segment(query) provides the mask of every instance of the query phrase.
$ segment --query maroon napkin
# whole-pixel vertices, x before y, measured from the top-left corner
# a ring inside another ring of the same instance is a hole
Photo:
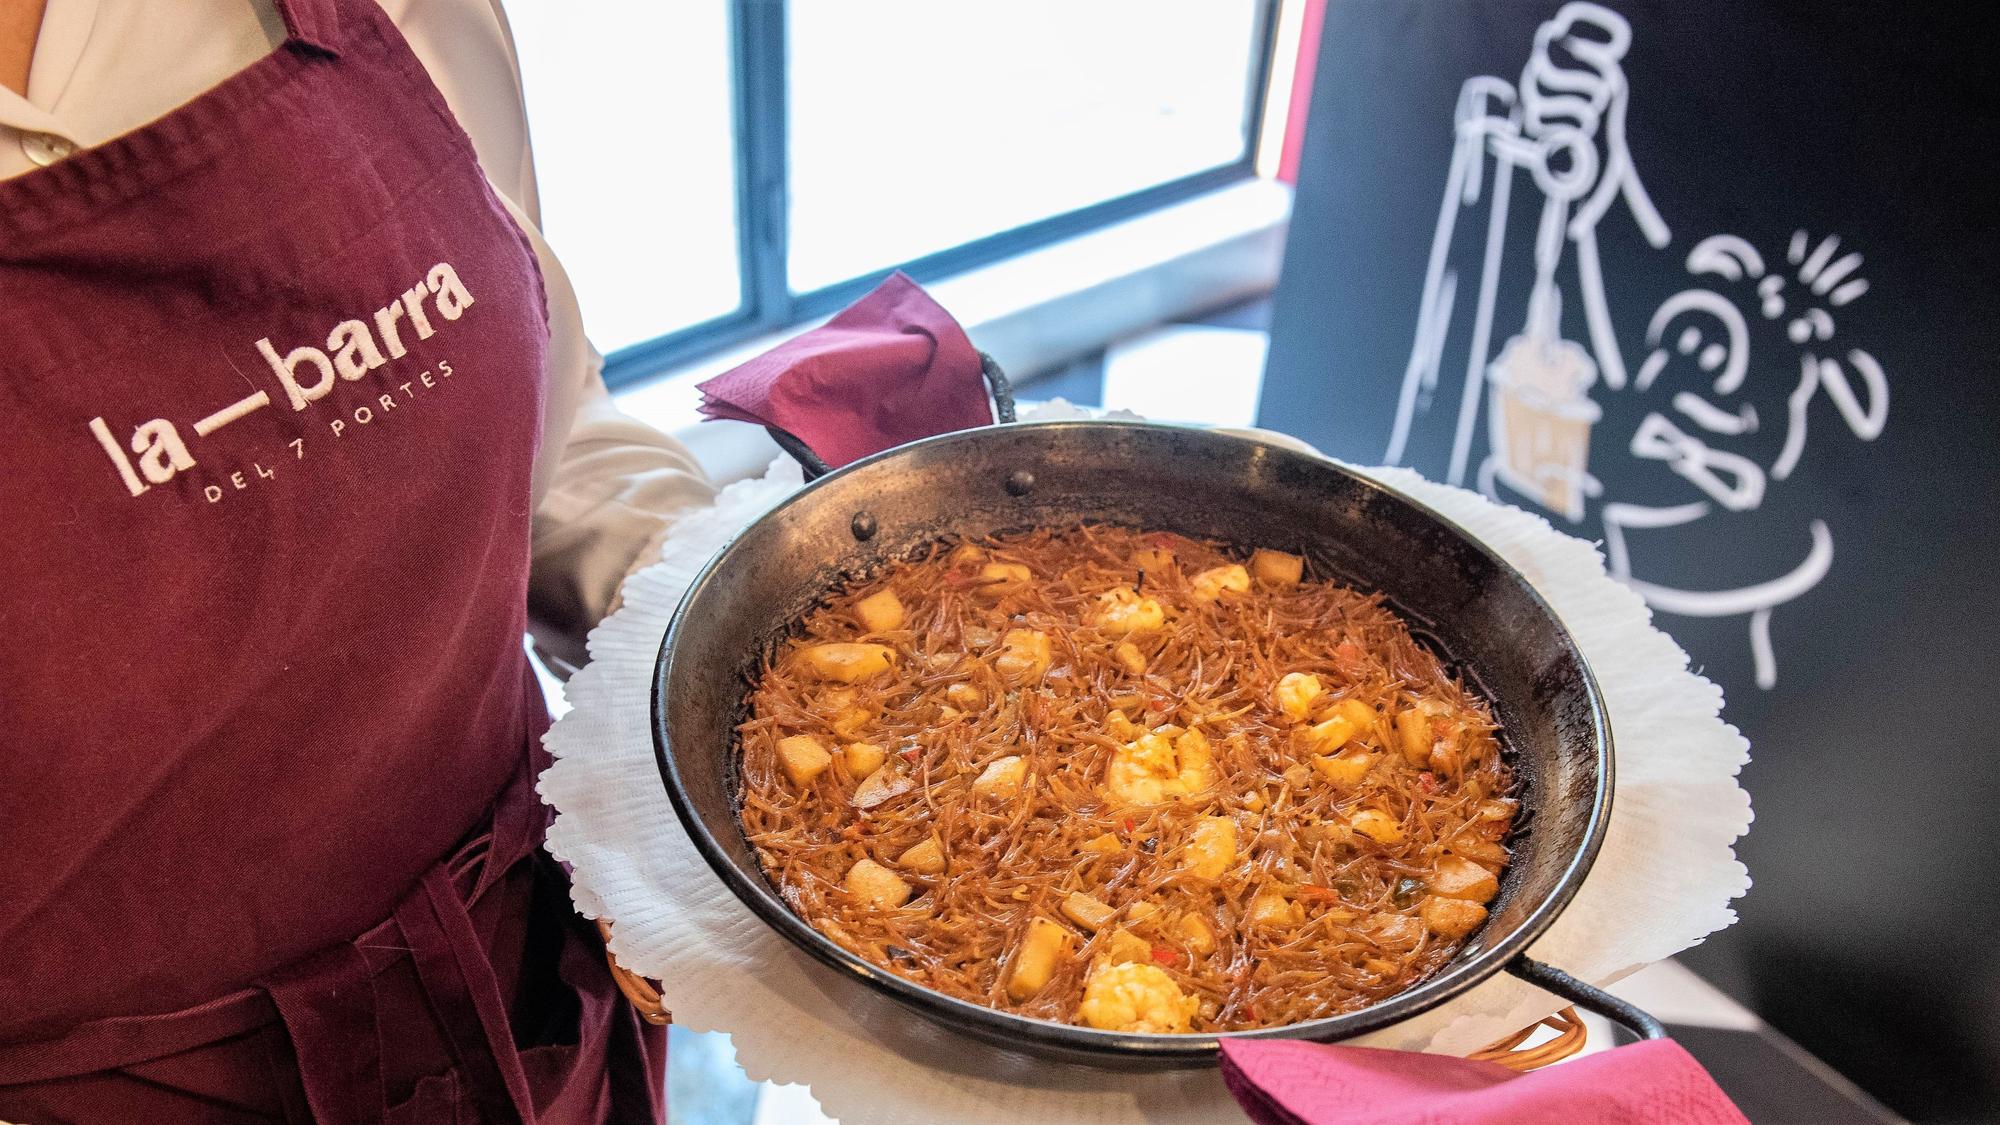
[[[1616,1123],[1659,1125],[1748,1125],[1747,1121],[1705,1071],[1684,1049],[1669,1039],[1642,1041],[1524,1074],[1496,1064],[1432,1054],[1316,1044],[1290,1040],[1223,1040],[1222,1074],[1234,1098],[1258,1125],[1526,1125]]]
[[[979,355],[956,320],[900,271],[826,323],[701,384],[701,411],[711,419],[731,419],[774,427],[797,437],[835,468],[887,448],[927,436],[985,425],[993,421]]]

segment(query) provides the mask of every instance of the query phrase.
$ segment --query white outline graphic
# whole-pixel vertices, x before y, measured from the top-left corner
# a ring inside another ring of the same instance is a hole
[[[1454,146],[1385,460],[1403,462],[1416,417],[1432,412],[1460,280],[1449,261],[1459,216],[1487,203],[1486,232],[1446,480],[1461,486],[1470,473],[1480,491],[1499,501],[1523,499],[1579,524],[1597,500],[1609,570],[1660,611],[1691,617],[1745,617],[1757,686],[1770,690],[1778,679],[1771,627],[1774,609],[1807,594],[1832,568],[1833,534],[1823,519],[1810,519],[1804,556],[1782,575],[1730,589],[1694,590],[1662,585],[1635,574],[1629,532],[1662,531],[1760,510],[1772,483],[1789,480],[1805,456],[1812,403],[1821,392],[1856,439],[1874,442],[1886,427],[1891,389],[1882,365],[1864,350],[1845,349],[1844,362],[1827,356],[1837,328],[1834,313],[1868,292],[1862,258],[1830,233],[1816,243],[1803,228],[1794,232],[1781,257],[1792,277],[1770,267],[1781,260],[1733,233],[1709,234],[1690,249],[1684,267],[1695,283],[1658,304],[1645,325],[1646,355],[1635,370],[1626,365],[1599,258],[1597,229],[1618,203],[1650,247],[1667,250],[1673,234],[1640,180],[1625,138],[1630,90],[1621,64],[1633,40],[1629,22],[1603,5],[1575,0],[1539,26],[1518,83],[1481,75],[1464,82],[1454,112]],[[1524,171],[1541,205],[1533,248],[1534,276],[1522,329],[1496,346],[1492,334],[1517,173]],[[1759,434],[1759,412],[1736,395],[1768,385],[1770,361],[1752,355],[1751,312],[1782,327],[1798,356],[1798,380],[1786,399],[1783,442],[1767,465],[1768,446],[1724,447]],[[1594,443],[1604,452],[1660,462],[1698,499],[1648,506],[1610,496],[1586,468]],[[1593,395],[1600,380],[1608,394],[1663,395],[1679,420],[1658,409],[1645,414],[1628,439],[1592,442],[1604,413]],[[1561,338],[1562,291],[1557,272],[1565,253],[1574,253],[1576,297],[1583,311],[1589,346]],[[1474,466],[1473,449],[1482,408],[1487,420],[1487,453]]]

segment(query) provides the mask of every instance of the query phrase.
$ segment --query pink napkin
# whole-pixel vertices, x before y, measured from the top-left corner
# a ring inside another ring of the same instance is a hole
[[[985,425],[993,421],[979,355],[958,323],[920,287],[900,271],[826,323],[701,384],[701,411],[711,419],[732,419],[781,429],[797,436],[833,468],[917,438]]]
[[[1749,1125],[1700,1064],[1672,1040],[1642,1041],[1524,1074],[1495,1064],[1432,1054],[1316,1044],[1292,1040],[1222,1040],[1222,1076],[1236,1100],[1258,1125],[1517,1125],[1643,1123],[1650,1125]]]

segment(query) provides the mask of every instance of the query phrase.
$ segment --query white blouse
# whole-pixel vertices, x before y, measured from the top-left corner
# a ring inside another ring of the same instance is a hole
[[[581,636],[608,611],[626,574],[654,557],[670,523],[682,512],[712,500],[713,488],[683,445],[615,409],[601,379],[601,358],[584,336],[576,299],[566,275],[541,235],[531,146],[514,48],[499,0],[380,0],[469,134],[488,177],[530,237],[546,275],[551,329],[549,388],[543,432],[551,436],[536,467],[530,608],[538,641],[555,654],[580,664]],[[0,87],[0,178],[22,174],[150,122],[206,91],[281,45],[285,31],[269,0],[49,0],[32,58],[26,97]]]

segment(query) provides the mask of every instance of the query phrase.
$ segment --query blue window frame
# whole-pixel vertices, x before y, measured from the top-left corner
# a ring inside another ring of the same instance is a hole
[[[605,378],[614,387],[639,382],[690,359],[837,309],[898,268],[923,282],[945,277],[1253,176],[1279,0],[1200,0],[1200,8],[1158,2],[1111,4],[1130,20],[1128,37],[1102,15],[1091,28],[1065,27],[1078,10],[1069,0],[968,4],[985,19],[1038,20],[1031,30],[1019,22],[1006,25],[1016,41],[1006,58],[1029,70],[1037,66],[1035,36],[1053,59],[1073,64],[1054,73],[1053,86],[1089,69],[1074,63],[1094,51],[1101,53],[1102,76],[1086,77],[1087,89],[1114,101],[1149,76],[1160,95],[1158,113],[1134,118],[1131,105],[1107,107],[1104,120],[1118,112],[1165,137],[1176,116],[1204,118],[1209,137],[1198,158],[1220,151],[1213,106],[1168,105],[1179,92],[1213,102],[1240,81],[1240,104],[1222,109],[1241,142],[1219,162],[858,273],[796,292],[790,224],[794,189],[791,85],[800,78],[788,64],[799,22],[786,0],[732,0],[729,9],[730,82],[739,306],[726,314],[618,348],[606,355]],[[859,41],[897,51],[929,51],[931,81],[948,85],[955,64],[1005,66],[969,42],[950,42],[933,27],[894,41],[887,33]],[[913,0],[871,0],[870,5],[836,5],[846,15],[869,11],[882,21],[925,18]],[[855,116],[856,129],[895,128],[897,109],[890,104]],[[1175,17],[1211,20],[1212,29],[1176,35]],[[989,120],[1004,120],[1009,109],[988,102]],[[1030,84],[1014,81],[1000,95],[1011,99]],[[828,75],[826,48],[819,51],[821,80]],[[1089,135],[1080,127],[1068,136],[1072,146]],[[844,92],[837,86],[813,93],[816,98]],[[1014,140],[1035,144],[1032,128]],[[911,98],[928,98],[933,90],[911,90]],[[962,144],[957,153],[962,167],[969,153]],[[650,268],[672,269],[671,260]],[[865,164],[851,174],[867,176]]]

